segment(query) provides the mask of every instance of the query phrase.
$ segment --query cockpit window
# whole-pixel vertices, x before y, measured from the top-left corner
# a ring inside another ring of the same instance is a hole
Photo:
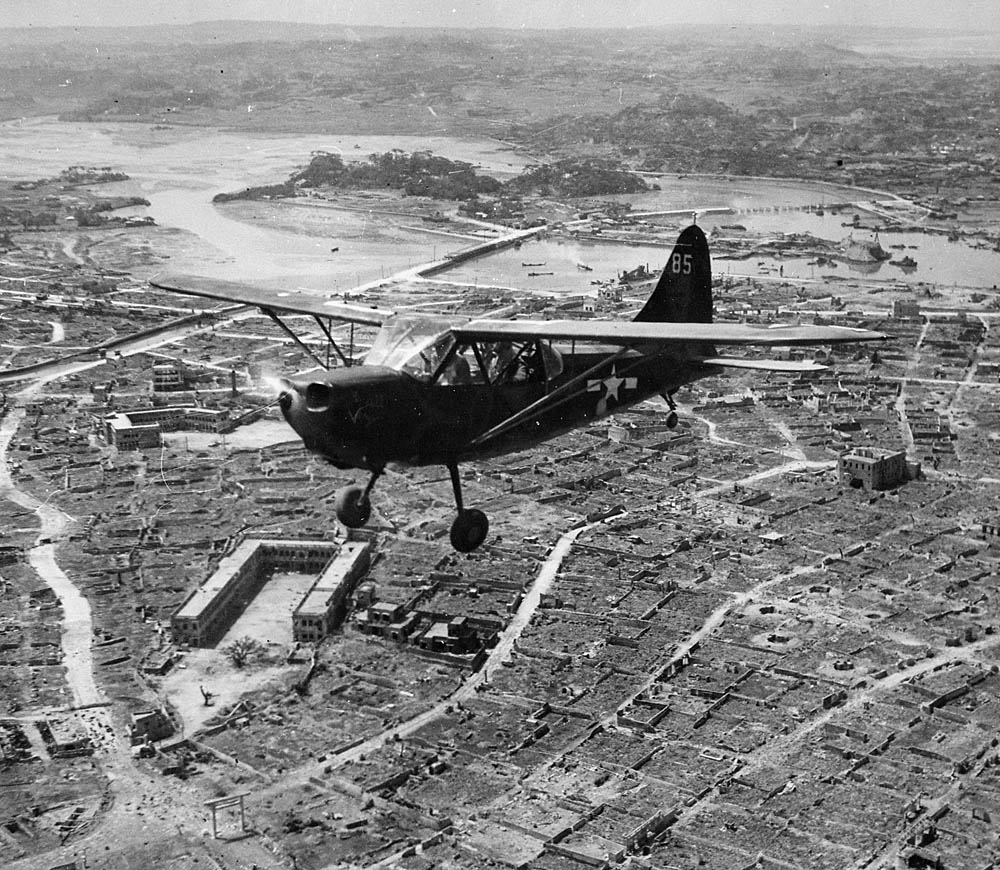
[[[440,384],[450,386],[458,386],[470,384],[484,384],[486,380],[475,351],[472,345],[465,344],[458,347],[453,354],[447,361],[439,379]]]
[[[456,345],[449,321],[442,318],[408,317],[403,316],[386,323],[376,337],[366,357],[365,364],[383,366],[397,370],[428,383],[433,379],[440,385],[535,383],[554,379],[563,372],[562,356],[547,342],[535,340],[519,342],[503,341]]]
[[[365,364],[383,366],[404,372],[421,380],[430,380],[453,345],[454,339],[447,321],[430,318],[412,318],[400,317],[386,324],[378,334],[366,357]]]
[[[552,379],[562,374],[563,366],[561,355],[547,343],[538,341],[519,343],[507,341],[481,343],[480,350],[487,372],[487,376],[491,383],[504,383],[535,382]]]

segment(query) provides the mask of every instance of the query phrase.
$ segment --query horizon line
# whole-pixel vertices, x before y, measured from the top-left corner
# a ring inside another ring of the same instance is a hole
[[[919,33],[960,33],[966,36],[995,35],[995,31],[988,29],[969,30],[965,27],[942,22],[936,26],[909,24],[900,25],[831,23],[827,22],[808,23],[783,21],[763,22],[748,22],[723,26],[707,22],[659,24],[655,23],[630,24],[505,26],[501,24],[442,25],[438,24],[356,24],[339,22],[295,21],[280,19],[227,18],[212,18],[181,22],[169,22],[134,24],[34,24],[7,26],[0,25],[0,32],[23,32],[68,30],[79,31],[110,30],[133,31],[166,28],[189,28],[203,26],[245,24],[243,25],[386,30],[424,30],[455,31],[498,30],[515,32],[670,30],[698,29],[725,32],[746,29],[857,30],[869,33],[909,31]]]

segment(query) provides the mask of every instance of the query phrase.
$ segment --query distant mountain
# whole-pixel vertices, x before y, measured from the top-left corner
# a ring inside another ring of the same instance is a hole
[[[813,49],[817,43],[825,53],[856,49],[864,53],[906,54],[909,46],[946,55],[979,55],[996,51],[995,34],[900,27],[887,23],[867,22],[863,25],[748,25],[721,27],[716,25],[675,23],[662,27],[604,29],[568,26],[565,30],[545,28],[527,33],[547,34],[569,44],[601,39],[627,47],[634,36],[660,34],[670,42],[695,38],[700,42],[745,45],[749,43]],[[328,39],[345,40],[366,40],[380,35],[396,37],[409,35],[421,39],[440,33],[499,34],[505,30],[496,26],[470,29],[356,26],[348,25],[241,20],[219,20],[179,25],[166,25],[0,28],[0,46],[56,45],[62,43],[118,45],[227,44],[253,42],[298,42]]]
[[[260,41],[281,41],[294,42],[332,38],[338,40],[367,39],[381,32],[390,32],[384,28],[307,24],[267,21],[237,21],[221,20],[180,25],[147,25],[123,27],[94,26],[84,27],[0,28],[0,45],[52,45],[62,43],[92,43],[122,45],[154,45],[255,42]]]

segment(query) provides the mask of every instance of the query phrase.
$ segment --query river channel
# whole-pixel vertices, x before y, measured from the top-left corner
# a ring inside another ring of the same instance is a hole
[[[337,152],[349,159],[396,148],[409,151],[423,149],[454,159],[466,160],[499,177],[511,177],[532,161],[499,141],[397,136],[293,135],[140,124],[72,123],[43,118],[0,123],[0,160],[7,178],[28,179],[54,175],[71,165],[106,166],[128,173],[132,181],[101,187],[103,193],[137,193],[152,203],[140,212],[151,215],[160,226],[185,232],[191,243],[173,250],[170,270],[238,280],[255,280],[320,291],[343,291],[461,248],[469,241],[434,231],[430,225],[416,226],[413,218],[386,214],[379,209],[352,211],[299,204],[249,203],[219,207],[211,203],[215,193],[283,180],[318,150]],[[737,223],[762,234],[807,233],[835,242],[847,237],[851,212],[816,214],[800,210],[802,206],[890,197],[855,188],[811,182],[693,176],[650,177],[661,189],[629,199],[635,211],[698,210],[705,228]],[[556,294],[594,293],[594,281],[614,279],[620,271],[644,264],[656,270],[668,253],[662,246],[587,244],[550,237],[474,261],[444,274],[440,278],[485,286],[518,287]],[[917,260],[917,269],[905,271],[883,262],[874,273],[811,265],[805,258],[715,260],[715,271],[735,275],[779,275],[792,279],[835,280],[850,278],[913,284],[929,281],[943,286],[993,287],[1000,277],[1000,254],[926,233],[882,233],[881,243]],[[704,214],[707,209],[732,209],[728,214]],[[678,227],[688,220],[683,213],[677,217]]]

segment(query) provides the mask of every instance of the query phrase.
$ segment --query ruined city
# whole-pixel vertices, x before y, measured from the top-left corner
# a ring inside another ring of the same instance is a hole
[[[6,79],[0,95],[0,689],[0,866],[14,870],[281,868],[767,870],[1000,867],[1000,473],[1000,167],[996,159],[997,55],[982,48],[927,50],[923,37],[889,47],[866,30],[806,35],[817,52],[707,33],[670,59],[653,52],[663,33],[367,30],[275,33],[245,23],[221,39],[212,25],[177,35],[122,30],[64,37],[0,29]],[[461,464],[465,500],[491,513],[487,540],[467,554],[448,543],[455,505],[446,467],[388,467],[363,526],[337,522],[337,490],[368,478],[307,451],[278,408],[279,379],[364,362],[378,329],[173,293],[155,285],[174,272],[410,314],[590,322],[631,320],[651,295],[680,231],[696,222],[711,244],[713,315],[718,323],[846,327],[886,334],[886,341],[764,349],[788,371],[741,368],[758,350],[737,348],[732,368],[682,387],[668,400],[658,397],[607,413],[539,446]],[[93,46],[116,53],[115,70],[94,65]]]

